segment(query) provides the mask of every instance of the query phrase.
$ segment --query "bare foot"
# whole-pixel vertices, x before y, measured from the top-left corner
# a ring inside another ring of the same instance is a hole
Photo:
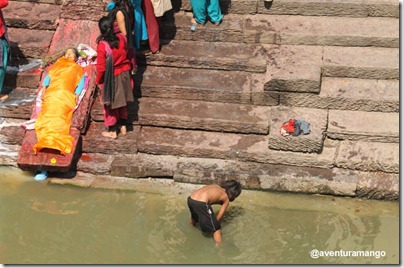
[[[120,128],[120,132],[124,137],[127,133],[127,129],[125,125],[122,125]]]
[[[116,132],[112,131],[106,131],[101,133],[102,135],[103,136],[109,138],[116,139],[117,137],[117,136]]]
[[[4,100],[8,99],[8,95],[6,94],[0,94],[0,101],[6,101]]]

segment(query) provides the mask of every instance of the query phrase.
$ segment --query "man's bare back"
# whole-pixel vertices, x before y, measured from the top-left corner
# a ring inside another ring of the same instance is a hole
[[[229,201],[225,189],[216,184],[210,184],[212,185],[207,185],[197,190],[191,194],[191,198],[194,200],[211,204],[220,204],[222,205],[225,201]]]

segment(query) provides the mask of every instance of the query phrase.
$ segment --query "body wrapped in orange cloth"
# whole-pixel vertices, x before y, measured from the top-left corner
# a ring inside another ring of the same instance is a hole
[[[76,105],[77,95],[75,95],[76,88],[82,79],[84,74],[83,68],[73,60],[66,57],[60,57],[49,70],[48,74],[50,81],[49,85],[45,91],[41,109],[35,123],[35,129],[37,138],[37,142],[33,147],[35,155],[39,151],[44,148],[59,150],[62,155],[67,154],[71,152],[74,138],[69,134],[71,125],[73,112]]]

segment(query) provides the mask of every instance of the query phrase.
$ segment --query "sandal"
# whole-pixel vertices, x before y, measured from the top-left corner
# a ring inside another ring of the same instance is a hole
[[[194,22],[191,26],[190,30],[193,32],[197,29],[196,28],[197,24],[195,23]]]

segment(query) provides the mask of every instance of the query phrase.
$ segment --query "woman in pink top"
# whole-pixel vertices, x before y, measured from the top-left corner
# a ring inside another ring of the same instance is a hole
[[[126,37],[120,33],[115,35],[113,28],[113,22],[110,17],[104,16],[99,21],[99,27],[101,35],[97,39],[97,71],[96,82],[101,90],[101,102],[104,112],[104,124],[108,127],[108,131],[102,132],[103,136],[116,139],[119,130],[122,135],[126,135],[127,113],[127,102],[134,102],[133,91],[130,81],[130,77],[131,65],[127,57],[126,42]]]

